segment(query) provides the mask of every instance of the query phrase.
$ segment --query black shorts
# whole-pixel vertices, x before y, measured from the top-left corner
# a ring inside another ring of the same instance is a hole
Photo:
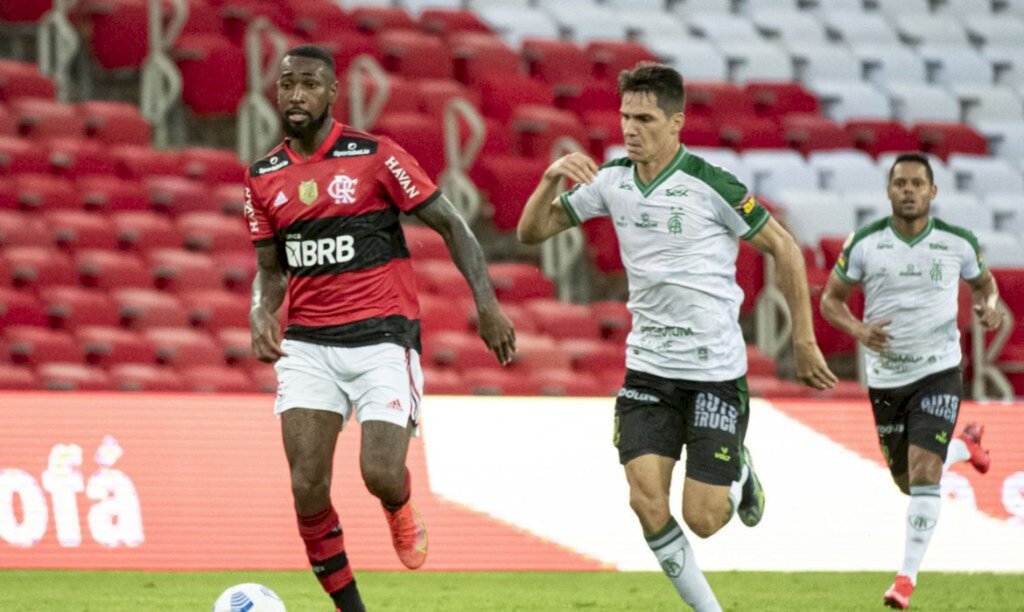
[[[948,445],[954,433],[962,395],[961,370],[957,367],[932,374],[902,387],[881,389],[869,388],[869,395],[872,405],[880,446],[894,478],[908,473],[908,446],[912,444],[933,452],[945,459]]]
[[[727,485],[739,479],[741,471],[741,455],[749,414],[749,395],[745,377],[724,382],[705,382],[668,379],[629,369],[616,401],[614,442],[622,465],[643,454],[654,454],[680,460],[683,446],[687,446],[686,476],[711,485]]]

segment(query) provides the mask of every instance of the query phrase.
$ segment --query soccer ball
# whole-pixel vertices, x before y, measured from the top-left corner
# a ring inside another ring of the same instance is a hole
[[[273,591],[266,587],[255,583],[243,583],[229,588],[220,595],[213,606],[213,612],[287,612],[284,603]]]

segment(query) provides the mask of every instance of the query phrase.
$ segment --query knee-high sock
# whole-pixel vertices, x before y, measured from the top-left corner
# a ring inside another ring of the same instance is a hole
[[[944,472],[955,463],[968,460],[971,455],[964,441],[954,436],[947,449],[947,456],[943,468]]]
[[[305,545],[306,551],[314,573],[324,589],[343,612],[365,612],[345,550],[344,539],[338,516],[332,505],[316,515],[298,517],[299,531]]]
[[[670,517],[666,526],[653,535],[646,538],[648,545],[654,553],[664,572],[684,601],[698,612],[720,612],[721,608],[709,584],[697,565],[692,550],[685,535],[675,519]]]
[[[908,576],[915,585],[919,568],[939,518],[941,504],[940,485],[911,485],[910,490],[911,497],[907,511],[905,554],[900,574]]]

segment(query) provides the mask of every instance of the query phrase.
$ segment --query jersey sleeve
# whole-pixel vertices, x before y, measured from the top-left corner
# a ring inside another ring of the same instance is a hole
[[[441,195],[438,187],[423,169],[414,157],[391,139],[385,138],[380,142],[383,153],[383,161],[377,175],[377,179],[393,204],[402,211],[411,214],[418,207],[428,204]]]
[[[266,213],[266,205],[256,193],[250,177],[247,175],[244,180],[244,203],[243,212],[249,228],[253,242],[256,247],[266,245],[274,240],[274,232]]]
[[[749,241],[769,222],[770,214],[749,191],[746,185],[728,170],[712,164],[698,157],[693,156],[694,161],[685,160],[685,169],[711,187],[718,220],[735,235]]]
[[[982,275],[986,268],[979,244],[973,233],[965,230],[962,243],[960,270],[960,276],[965,280],[971,281],[976,279]]]
[[[582,183],[577,184],[559,196],[560,202],[571,224],[577,226],[590,219],[610,215],[603,196],[603,186],[610,174],[609,172],[603,172],[599,169],[596,179],[590,185]]]
[[[864,265],[863,258],[864,248],[858,248],[861,243],[855,241],[856,232],[852,232],[847,239],[833,269],[836,274],[844,281],[850,284],[855,284],[860,283],[863,277],[863,271]]]

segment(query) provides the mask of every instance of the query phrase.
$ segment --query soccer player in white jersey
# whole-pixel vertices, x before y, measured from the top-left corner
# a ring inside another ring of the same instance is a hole
[[[940,480],[945,467],[968,459],[979,472],[987,472],[991,460],[981,445],[982,427],[970,423],[959,436],[953,437],[962,393],[960,336],[957,323],[959,281],[963,277],[973,289],[974,310],[986,330],[1000,325],[997,284],[983,262],[973,233],[930,217],[930,205],[937,192],[930,163],[923,155],[911,153],[898,156],[890,171],[888,192],[893,214],[851,234],[828,282],[819,307],[830,324],[856,338],[864,346],[869,392],[881,448],[897,486],[909,497],[904,563],[882,601],[891,608],[906,609],[916,583],[918,570],[940,514]],[[863,322],[852,315],[845,303],[856,284],[861,284],[867,301]]]
[[[793,318],[793,339],[798,378],[818,390],[833,386],[836,380],[828,368],[814,337],[803,258],[796,243],[732,174],[701,159],[680,144],[679,135],[684,122],[684,89],[681,75],[666,65],[643,63],[619,75],[621,123],[628,156],[599,166],[582,152],[568,155],[551,164],[526,204],[518,226],[518,237],[525,243],[536,244],[589,218],[609,215],[614,221],[628,280],[632,329],[627,340],[627,373],[615,407],[615,441],[630,489],[630,504],[639,519],[648,544],[682,599],[698,611],[722,610],[696,563],[688,540],[669,511],[670,476],[685,444],[687,453],[682,515],[689,528],[703,539],[720,530],[737,511],[743,523],[751,527],[761,520],[765,497],[743,444],[749,417],[745,346],[737,319],[743,294],[734,277],[740,237],[777,259],[780,284]],[[559,197],[556,186],[564,176],[577,185]]]

